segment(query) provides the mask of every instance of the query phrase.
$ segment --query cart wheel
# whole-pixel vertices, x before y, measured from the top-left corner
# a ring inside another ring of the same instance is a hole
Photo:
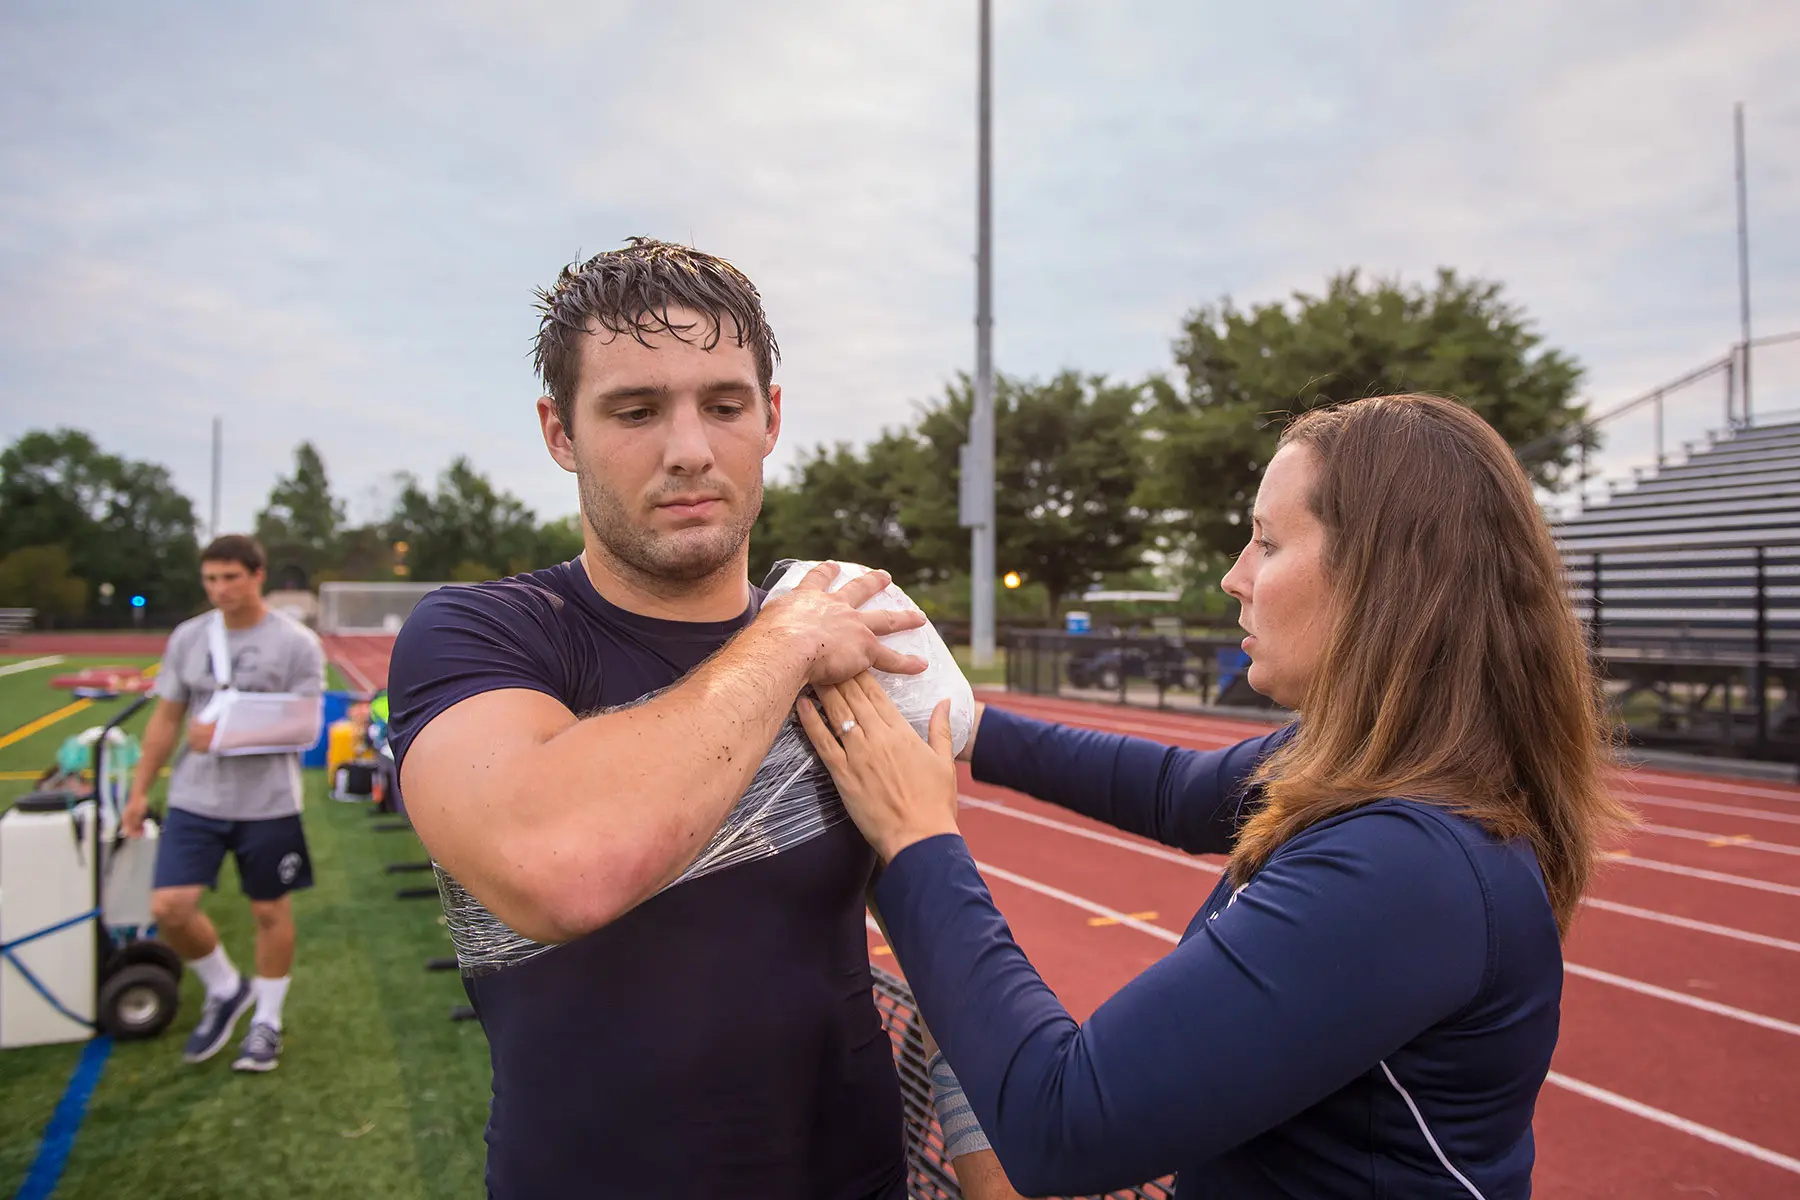
[[[1117,691],[1121,683],[1121,678],[1119,669],[1109,666],[1101,669],[1099,673],[1098,684],[1101,689],[1108,691]]]
[[[100,988],[98,1024],[108,1033],[122,1040],[152,1037],[163,1031],[173,1020],[178,1004],[178,985],[174,975],[161,966],[149,963],[136,963],[124,967],[108,977]]]
[[[169,972],[179,985],[185,966],[178,954],[167,944],[155,938],[138,938],[119,946],[109,958],[103,971],[102,978],[108,978],[129,966],[141,963],[160,967]]]
[[[1183,689],[1197,693],[1202,690],[1202,682],[1199,672],[1190,669],[1182,672],[1181,679],[1181,685]]]

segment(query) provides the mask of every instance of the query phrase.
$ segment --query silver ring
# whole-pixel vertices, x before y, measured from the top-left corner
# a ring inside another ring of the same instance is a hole
[[[846,719],[839,727],[841,734],[847,734],[855,729],[857,722],[853,719]]]

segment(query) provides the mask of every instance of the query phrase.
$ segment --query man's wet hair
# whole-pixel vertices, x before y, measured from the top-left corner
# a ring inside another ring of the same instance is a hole
[[[622,247],[564,267],[553,286],[536,294],[541,318],[534,351],[534,366],[565,428],[572,428],[573,406],[578,385],[581,338],[600,329],[630,336],[648,347],[650,335],[666,333],[710,351],[727,335],[754,355],[759,385],[766,403],[780,352],[753,282],[728,261],[689,247],[645,237],[631,237]],[[699,321],[673,319],[676,308],[699,314]]]

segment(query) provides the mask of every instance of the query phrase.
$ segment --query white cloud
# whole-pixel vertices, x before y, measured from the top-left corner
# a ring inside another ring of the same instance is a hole
[[[207,499],[206,419],[222,411],[228,427],[227,524],[245,525],[302,436],[318,441],[343,493],[363,498],[397,467],[429,476],[461,452],[547,516],[572,507],[572,486],[544,457],[531,415],[531,293],[568,260],[638,232],[687,239],[736,259],[760,284],[785,351],[788,424],[777,470],[811,442],[866,439],[973,361],[974,9],[966,0],[922,0],[904,5],[465,3],[173,16],[132,7],[7,9],[0,34],[0,439],[52,422],[85,425],[111,448],[169,463],[201,508]],[[1042,374],[1067,366],[1135,375],[1163,367],[1182,313],[1227,292],[1243,303],[1276,297],[1350,264],[1420,277],[1441,263],[1504,279],[1552,343],[1582,358],[1598,403],[1625,397],[1720,352],[1735,330],[1729,126],[1732,101],[1749,102],[1759,331],[1800,325],[1800,172],[1787,148],[1800,143],[1800,31],[1787,0],[1686,7],[1649,4],[1254,8],[1160,0],[999,2],[996,26],[997,359],[1004,370]]]

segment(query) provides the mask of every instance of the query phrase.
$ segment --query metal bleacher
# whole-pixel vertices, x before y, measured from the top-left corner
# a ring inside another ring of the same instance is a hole
[[[1661,466],[1555,527],[1575,599],[1606,669],[1612,701],[1639,742],[1734,756],[1794,760],[1800,752],[1800,527],[1800,421],[1738,429]]]
[[[13,638],[31,629],[35,622],[36,610],[32,608],[0,608],[0,645],[8,644]]]

